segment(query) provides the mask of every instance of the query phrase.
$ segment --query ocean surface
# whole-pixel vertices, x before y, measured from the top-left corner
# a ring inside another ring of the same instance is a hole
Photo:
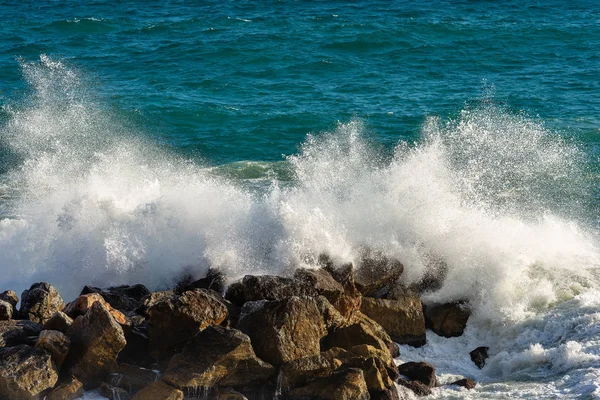
[[[472,399],[591,399],[600,398],[600,11],[598,1],[310,1],[166,1],[162,2],[122,1],[0,1],[0,289],[22,291],[35,281],[51,281],[69,301],[86,284],[98,286],[143,282],[154,290],[170,286],[184,270],[200,276],[211,266],[223,269],[232,281],[248,273],[281,274],[300,266],[314,266],[319,253],[326,253],[339,262],[358,261],[367,250],[399,259],[405,266],[405,283],[417,282],[440,259],[448,266],[443,288],[424,297],[425,302],[467,300],[474,311],[464,336],[447,340],[428,331],[428,345],[418,349],[402,346],[400,361],[425,360],[436,366],[441,383],[466,375],[480,383],[474,391],[436,388],[431,399]],[[481,345],[490,346],[490,357],[481,371],[469,360],[468,352]]]

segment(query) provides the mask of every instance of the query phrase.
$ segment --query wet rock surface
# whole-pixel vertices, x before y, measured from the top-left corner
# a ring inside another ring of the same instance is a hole
[[[485,361],[488,357],[488,353],[489,347],[482,346],[475,349],[469,353],[471,359],[475,364],[480,369],[484,367],[485,365]]]
[[[58,371],[51,359],[51,355],[44,350],[25,345],[14,346],[0,349],[0,398],[15,399],[37,399],[39,394],[48,389],[53,388],[58,379]]]
[[[438,335],[446,337],[457,337],[462,335],[466,326],[470,313],[470,312],[466,305],[462,303],[450,303],[446,304],[430,306],[425,307],[425,314],[426,326]]]
[[[24,291],[21,296],[21,305],[19,311],[20,315],[29,320],[43,325],[47,320],[51,318],[54,313],[61,310],[64,306],[64,301],[56,289],[45,281],[31,285],[30,289]]]

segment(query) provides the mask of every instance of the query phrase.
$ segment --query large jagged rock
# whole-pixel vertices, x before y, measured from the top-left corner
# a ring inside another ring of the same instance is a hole
[[[335,372],[329,376],[312,381],[307,385],[293,390],[289,393],[287,398],[291,400],[367,400],[370,398],[369,394],[362,370],[354,368],[344,370]]]
[[[0,294],[0,300],[5,301],[9,303],[15,308],[19,300],[17,295],[14,291],[10,290],[8,290],[1,293]]]
[[[458,386],[463,387],[470,390],[475,388],[477,384],[476,383],[476,382],[469,378],[462,378],[464,379],[457,380],[449,384],[449,385],[454,386]]]
[[[120,311],[114,308],[107,302],[104,299],[99,293],[90,293],[88,294],[81,295],[67,305],[63,310],[63,312],[72,318],[76,318],[81,315],[85,315],[94,303],[98,302],[102,304],[119,324],[124,325],[129,325],[130,322],[126,316]]]
[[[36,342],[35,347],[45,350],[51,354],[52,359],[58,368],[60,369],[69,351],[71,342],[69,338],[64,334],[58,331],[50,330],[43,330],[40,334]]]
[[[148,333],[148,325],[146,321],[136,321],[136,319],[132,319],[132,326],[128,329],[124,329],[125,336],[127,343],[124,349],[119,353],[118,362],[146,367],[151,367],[156,361],[154,357],[152,357],[150,350],[150,339]]]
[[[124,363],[120,363],[117,372],[112,373],[108,376],[107,381],[111,386],[120,388],[126,391],[130,394],[134,394],[145,387],[158,380],[160,375],[157,371]]]
[[[398,281],[404,270],[403,264],[397,260],[388,258],[382,254],[370,251],[364,254],[358,265],[355,275],[356,286],[364,297],[381,298],[387,298],[388,293],[394,289],[399,284]]]
[[[427,363],[423,362],[408,362],[398,366],[398,372],[402,375],[408,378],[413,381],[418,381],[430,388],[435,387],[436,383],[435,368],[431,365]]]
[[[12,304],[6,301],[2,300],[0,300],[0,321],[6,320],[10,320],[13,316],[14,310],[14,308]]]
[[[303,386],[316,379],[327,377],[341,366],[342,362],[334,357],[328,357],[321,354],[313,356],[306,357],[286,362],[281,366],[278,378],[278,382],[282,393],[287,393],[295,388]]]
[[[224,298],[241,307],[245,303],[250,301],[269,300],[267,301],[282,300],[294,296],[316,296],[317,294],[314,288],[306,282],[298,279],[267,275],[259,276],[245,275],[241,282],[231,284]]]
[[[5,348],[0,349],[0,398],[19,400],[37,399],[39,394],[44,391],[53,387],[56,383],[58,379],[58,372],[53,362],[49,353],[41,349],[35,348],[25,345]]]
[[[430,329],[437,334],[444,337],[457,337],[462,335],[466,326],[470,313],[470,312],[466,305],[459,302],[460,303],[452,303],[430,306],[425,307],[425,313],[426,327]]]
[[[363,297],[361,308],[361,312],[382,326],[394,341],[401,344],[408,344],[412,346],[419,347],[426,343],[426,334],[425,321],[419,294],[415,293],[398,300],[379,299]]]
[[[259,357],[275,366],[279,366],[285,362],[313,355],[318,355],[320,351],[320,340],[328,333],[315,298],[293,296],[284,300],[272,301],[259,301],[246,303],[243,308],[238,325],[239,329],[250,336],[254,349]]]
[[[64,306],[64,301],[56,289],[45,281],[31,285],[30,289],[24,291],[21,296],[21,304],[19,312],[24,317],[32,321],[43,325],[56,311],[60,311]]]
[[[330,273],[335,280],[340,283],[344,290],[344,294],[339,298],[335,300],[335,306],[344,318],[351,318],[354,314],[360,310],[362,296],[355,283],[354,268],[352,264],[346,264],[339,267],[335,267],[330,263],[326,263],[323,269]]]
[[[44,329],[49,330],[53,330],[58,331],[63,333],[67,333],[69,329],[73,322],[73,319],[66,314],[61,311],[57,311],[44,325]]]
[[[194,280],[190,274],[186,274],[186,276],[178,282],[175,288],[175,293],[181,294],[186,291],[197,289],[209,289],[223,295],[225,291],[225,277],[221,271],[210,267],[205,278]]]
[[[123,349],[126,343],[124,333],[122,328],[102,302],[94,302],[86,314],[77,318],[73,323],[68,333],[71,339],[71,349],[66,361],[66,365],[73,375],[83,382],[86,389],[97,386],[108,374],[116,370],[117,366],[115,361],[119,352]]]
[[[156,359],[163,359],[182,349],[188,341],[200,331],[210,325],[219,325],[227,319],[228,309],[215,292],[204,289],[195,289],[178,295],[171,291],[155,296],[148,297],[144,302],[143,307],[147,307],[149,345],[151,353]]]
[[[46,396],[44,400],[74,400],[79,399],[83,397],[83,385],[77,378],[73,377],[68,381],[59,382],[51,392]]]
[[[209,326],[193,338],[185,347],[182,353],[176,354],[170,361],[163,378],[166,383],[181,389],[192,389],[198,387],[211,387],[219,385],[236,387],[266,381],[274,372],[273,367],[257,357],[253,350],[249,337],[240,331],[217,326]]]
[[[42,330],[42,326],[34,322],[27,320],[11,320],[7,321],[0,321],[0,347],[7,347],[19,345],[21,344],[34,345],[35,341]]]
[[[143,298],[151,293],[144,285],[137,284],[132,286],[126,285],[111,287],[105,289],[89,286],[84,287],[80,295],[83,295],[95,293],[101,295],[104,300],[109,303],[111,307],[124,313],[127,313],[132,311],[139,307]]]
[[[398,384],[411,390],[415,395],[420,396],[427,396],[432,393],[431,388],[419,381],[413,381],[402,378],[399,378],[397,381]]]
[[[184,393],[180,390],[173,387],[161,381],[157,381],[147,386],[140,391],[136,393],[132,400],[184,400]]]
[[[478,368],[482,369],[485,365],[485,361],[488,357],[488,353],[489,347],[482,346],[475,349],[469,353],[471,359],[475,364]]]

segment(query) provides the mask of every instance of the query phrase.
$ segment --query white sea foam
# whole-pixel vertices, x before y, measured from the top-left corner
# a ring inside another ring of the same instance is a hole
[[[282,273],[297,266],[311,265],[323,251],[339,262],[357,261],[366,247],[403,261],[406,282],[418,281],[434,260],[444,260],[448,273],[441,289],[424,297],[426,301],[468,300],[474,312],[464,337],[446,340],[429,333],[429,344],[421,349],[403,348],[403,358],[434,360],[442,376],[467,375],[483,382],[481,389],[467,396],[506,394],[516,387],[523,393],[598,395],[599,329],[598,301],[600,256],[595,229],[588,223],[590,193],[585,177],[585,154],[575,145],[546,130],[542,124],[487,103],[463,111],[454,121],[426,120],[421,141],[411,144],[400,142],[391,156],[370,143],[368,132],[359,120],[342,124],[333,132],[309,136],[298,154],[287,158],[293,179],[282,186],[275,178],[258,192],[225,175],[164,153],[126,129],[99,105],[83,87],[77,71],[43,55],[39,63],[21,63],[32,94],[23,101],[6,108],[11,119],[1,128],[2,142],[23,161],[4,178],[11,192],[8,217],[0,221],[0,286],[20,290],[41,279],[55,284],[68,300],[86,283],[101,286],[141,282],[153,288],[167,286],[186,268],[200,275],[210,266],[222,268],[232,280],[248,273]],[[468,352],[481,344],[491,348],[487,366],[480,372],[468,358]],[[452,389],[437,389],[435,396],[463,398],[468,394]],[[549,390],[540,382],[549,376],[556,376]],[[523,382],[509,387],[502,383],[505,379]]]

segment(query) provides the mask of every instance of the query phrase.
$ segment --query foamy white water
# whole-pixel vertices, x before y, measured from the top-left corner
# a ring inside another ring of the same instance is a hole
[[[445,339],[429,333],[429,344],[420,349],[402,347],[402,360],[428,360],[437,367],[443,381],[458,375],[471,377],[482,383],[477,390],[435,389],[434,398],[599,397],[600,351],[600,256],[597,233],[589,213],[591,190],[585,176],[585,154],[574,144],[545,129],[541,123],[485,102],[447,122],[434,117],[424,122],[422,140],[417,143],[400,142],[391,156],[369,143],[368,132],[359,120],[340,124],[336,131],[307,137],[298,154],[288,158],[294,182],[271,181],[258,191],[207,168],[165,153],[127,129],[100,106],[82,86],[78,72],[44,56],[39,63],[21,64],[33,94],[24,102],[7,109],[11,119],[1,128],[2,142],[21,160],[3,181],[5,218],[0,221],[0,288],[21,291],[35,281],[49,281],[69,300],[86,284],[101,286],[141,282],[154,289],[170,285],[184,269],[201,276],[209,266],[223,269],[231,280],[248,273],[282,273],[296,267],[313,265],[319,253],[327,253],[340,262],[357,261],[367,247],[404,262],[406,283],[420,280],[434,260],[443,260],[449,269],[442,289],[424,296],[425,301],[467,300],[474,311],[467,330],[461,338]],[[477,370],[467,353],[480,345],[490,346],[490,357],[484,370]]]

